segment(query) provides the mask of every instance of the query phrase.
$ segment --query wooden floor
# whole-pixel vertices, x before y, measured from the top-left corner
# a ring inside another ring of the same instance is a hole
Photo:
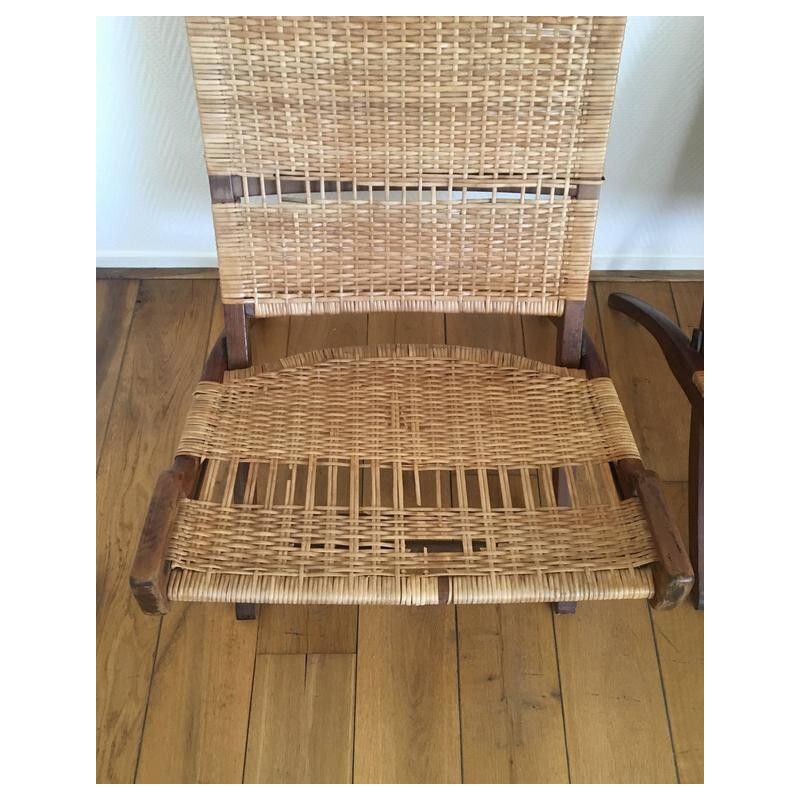
[[[168,466],[206,351],[223,326],[216,280],[100,280],[97,285],[97,576],[98,782],[390,782],[580,783],[703,782],[703,616],[689,607],[653,614],[644,601],[581,603],[575,616],[553,616],[549,606],[388,608],[264,607],[257,622],[235,622],[232,606],[178,604],[162,621],[140,613],[128,590],[127,575],[156,475]],[[704,284],[697,282],[595,282],[589,296],[587,327],[605,356],[646,464],[660,474],[676,520],[686,529],[689,407],[649,335],[606,305],[611,291],[629,291],[655,305],[688,330],[699,320]],[[369,343],[437,341],[494,348],[552,360],[555,327],[543,319],[473,315],[387,315],[259,320],[253,335],[256,361],[319,347]]]

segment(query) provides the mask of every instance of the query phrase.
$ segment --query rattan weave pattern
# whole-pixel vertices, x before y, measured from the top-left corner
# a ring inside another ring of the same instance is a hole
[[[352,458],[416,468],[489,467],[525,468],[534,465],[558,466],[586,461],[605,462],[622,458],[638,458],[638,451],[611,380],[606,378],[592,380],[558,373],[556,368],[520,358],[460,346],[389,345],[305,353],[293,359],[292,366],[222,383],[202,382],[196,388],[177,453],[210,458],[302,464],[309,456],[349,464]]]
[[[556,197],[545,201],[510,202],[466,201],[466,194],[461,201],[433,203],[369,202],[255,205],[214,205],[213,212],[219,253],[222,294],[229,301],[254,303],[257,316],[365,310],[474,311],[559,315],[564,299],[585,299],[597,201]]]
[[[196,392],[178,452],[203,458],[206,470],[195,498],[181,500],[167,553],[173,569],[170,590],[172,598],[261,602],[381,602],[419,604],[442,601],[442,578],[448,602],[495,602],[649,596],[653,591],[648,566],[657,556],[638,498],[620,500],[607,461],[639,455],[612,385],[606,379],[588,380],[581,373],[507,354],[451,346],[389,345],[321,351],[295,356],[272,365],[228,373],[223,384],[201,383]],[[566,481],[571,505],[557,504],[553,474],[560,467]]]
[[[207,17],[189,19],[188,30],[209,174],[245,176],[243,201],[214,206],[223,303],[252,303],[257,316],[379,310],[478,311],[561,314],[565,300],[585,298],[597,202],[568,196],[576,185],[601,181],[624,24],[622,17],[333,18]],[[303,181],[304,193],[282,196],[279,182],[290,178]],[[267,183],[277,181],[277,204],[267,197]]]
[[[527,576],[479,576],[439,578],[414,576],[399,579],[392,577],[304,578],[200,572],[174,568],[169,576],[168,595],[172,601],[229,602],[275,604],[397,605],[433,605],[443,602],[462,605],[473,604],[643,599],[653,597],[654,586],[651,568],[647,566],[634,569],[571,573],[545,573]]]
[[[187,20],[209,174],[351,179],[366,183],[413,183],[451,178],[517,176],[528,182],[601,180],[624,24],[623,17],[478,17],[472,18],[350,17],[206,17]]]

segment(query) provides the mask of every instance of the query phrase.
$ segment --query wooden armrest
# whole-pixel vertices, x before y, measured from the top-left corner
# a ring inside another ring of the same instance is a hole
[[[656,592],[650,602],[653,607],[660,610],[671,609],[680,604],[690,592],[694,582],[694,573],[690,559],[680,534],[663,498],[658,477],[653,471],[644,469],[642,462],[637,459],[622,459],[615,464],[622,491],[625,496],[638,496],[651,530],[659,559],[653,568]]]
[[[136,599],[143,611],[149,614],[165,614],[168,610],[167,587],[168,569],[166,553],[170,532],[177,513],[178,500],[192,494],[199,471],[199,459],[192,456],[177,456],[171,469],[161,473],[155,487],[129,578],[131,588]]]
[[[168,611],[167,584],[169,570],[166,555],[170,532],[175,519],[179,500],[193,494],[200,471],[200,459],[194,456],[178,455],[174,460],[170,469],[162,472],[157,480],[130,573],[129,582],[135,598],[144,612],[150,614],[163,614]],[[226,339],[222,333],[207,358],[201,377],[203,381],[221,382],[227,365]]]
[[[694,373],[703,370],[704,359],[702,353],[692,347],[690,340],[672,320],[651,305],[633,296],[623,293],[614,293],[609,296],[609,307],[625,314],[645,328],[655,339],[662,351],[673,374],[693,406],[702,413],[703,405],[703,397],[693,380]]]

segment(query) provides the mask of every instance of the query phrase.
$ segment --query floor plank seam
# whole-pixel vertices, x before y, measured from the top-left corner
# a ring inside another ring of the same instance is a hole
[[[457,702],[459,723],[458,727],[459,735],[460,776],[462,786],[464,783],[464,762],[463,743],[464,739],[461,691],[460,658],[460,640],[458,610],[457,604],[454,608],[454,615],[456,642],[456,668],[457,688],[458,704]]]
[[[550,610],[556,661],[556,668],[558,680],[560,705],[564,738],[564,746],[566,761],[568,783],[572,785],[570,756],[567,731],[566,716],[564,708],[564,702],[563,685],[561,677],[561,668],[555,620],[555,615],[551,606]]]
[[[357,718],[358,686],[359,647],[360,625],[360,613],[361,607],[357,605],[356,618],[356,629],[355,656],[353,686],[353,699],[352,728],[353,732],[352,741],[351,774],[351,785],[356,783],[356,752]]]
[[[155,672],[163,623],[163,616],[158,619],[158,630],[154,644],[152,661],[141,728],[140,732],[136,758],[134,769],[133,781],[134,785],[137,781],[144,736],[150,703],[151,694],[155,676]]]
[[[258,636],[255,637],[253,652],[253,662],[248,707],[242,768],[242,774],[241,783],[244,784],[246,771],[250,730],[250,723],[252,715],[252,710],[256,669],[258,657]],[[260,610],[257,606],[258,611],[255,622],[256,624],[260,624]],[[235,620],[233,624],[243,624],[239,621]],[[245,621],[244,624],[249,624]]]
[[[664,707],[670,741],[673,765],[675,773],[676,783],[681,783],[678,767],[672,725],[667,698],[667,694],[664,682],[659,649],[653,617],[653,611],[648,604],[648,610],[655,654],[656,658],[661,689],[661,694]]]

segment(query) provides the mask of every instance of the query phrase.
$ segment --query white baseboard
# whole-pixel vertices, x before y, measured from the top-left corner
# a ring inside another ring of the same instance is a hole
[[[217,256],[215,252],[184,253],[166,253],[119,251],[101,251],[96,254],[96,268],[146,268],[150,269],[159,268],[169,269],[180,268],[217,268]]]
[[[592,271],[617,270],[644,270],[651,271],[704,270],[704,256],[683,256],[679,257],[667,256],[609,256],[597,255],[592,258]]]

